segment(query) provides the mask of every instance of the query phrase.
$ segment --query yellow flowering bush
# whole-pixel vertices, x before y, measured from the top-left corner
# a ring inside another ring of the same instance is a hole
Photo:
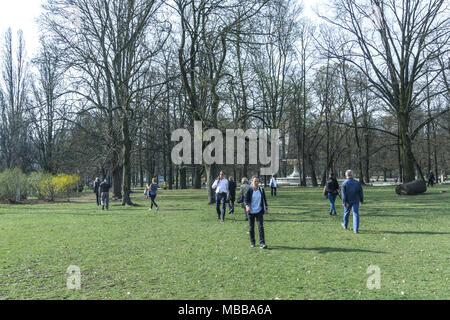
[[[52,180],[52,184],[54,185],[56,194],[62,196],[62,195],[66,195],[68,200],[70,197],[70,193],[77,189],[78,185],[80,179],[78,175],[74,174],[70,175],[64,174],[57,174],[59,175],[53,177]]]
[[[65,174],[60,174],[53,176],[50,174],[42,172],[35,172],[30,175],[29,180],[31,186],[33,190],[40,200],[53,201],[58,197],[66,196],[69,199],[71,193],[77,189],[80,178],[75,174],[71,175]]]

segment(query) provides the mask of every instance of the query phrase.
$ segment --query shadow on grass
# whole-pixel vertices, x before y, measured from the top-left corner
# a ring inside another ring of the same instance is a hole
[[[373,234],[386,234],[384,233],[391,234],[400,234],[398,235],[405,234],[412,234],[417,235],[415,234],[430,235],[446,235],[450,234],[450,232],[444,232],[424,231],[376,231],[366,230],[368,231],[364,231],[364,233]]]
[[[351,248],[339,248],[327,247],[305,248],[296,247],[280,246],[271,246],[270,249],[275,250],[300,250],[313,251],[317,251],[321,254],[332,253],[332,252],[353,253],[355,252],[360,253],[373,253],[382,254],[386,254],[389,252],[379,251],[367,250],[363,249]]]

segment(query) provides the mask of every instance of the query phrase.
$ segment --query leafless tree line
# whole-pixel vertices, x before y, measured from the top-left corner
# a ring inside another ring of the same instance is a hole
[[[336,16],[322,16],[323,24],[315,24],[303,17],[301,4],[293,0],[225,0],[133,0],[48,0],[39,21],[41,28],[41,47],[36,57],[28,60],[21,32],[16,36],[9,30],[2,43],[0,94],[0,169],[18,167],[27,172],[35,170],[77,172],[88,181],[95,176],[111,176],[115,197],[129,205],[132,185],[141,185],[153,176],[163,176],[169,189],[207,186],[210,202],[214,199],[210,187],[219,170],[217,165],[173,165],[171,161],[171,131],[180,128],[192,130],[194,121],[202,121],[204,129],[261,128],[280,129],[282,154],[279,176],[290,174],[286,159],[299,159],[301,186],[323,184],[327,173],[353,168],[361,182],[367,183],[375,176],[394,177],[407,182],[434,170],[436,176],[450,167],[449,24],[449,6],[445,0],[336,0],[331,5]],[[245,164],[225,167],[228,174],[238,177],[257,173],[258,166]]]

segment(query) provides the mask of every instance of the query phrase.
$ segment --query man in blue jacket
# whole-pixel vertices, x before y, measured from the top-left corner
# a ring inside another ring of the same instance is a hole
[[[350,211],[353,209],[353,229],[354,233],[359,233],[359,206],[363,204],[363,191],[361,185],[357,180],[353,179],[353,174],[351,170],[348,170],[346,173],[347,180],[342,184],[342,201],[345,209],[344,218],[342,225],[343,229],[347,229],[349,218]]]

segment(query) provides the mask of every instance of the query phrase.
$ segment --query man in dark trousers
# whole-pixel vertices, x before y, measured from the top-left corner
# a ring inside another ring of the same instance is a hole
[[[215,190],[216,196],[216,210],[218,215],[218,219],[222,222],[224,222],[226,209],[226,203],[228,192],[228,181],[225,177],[225,175],[223,171],[221,171],[219,177],[215,181],[212,186],[212,189]],[[222,214],[220,208],[221,204],[222,201]]]
[[[430,186],[433,187],[435,178],[433,172],[431,171],[430,170],[427,177],[428,181],[428,186],[432,185]]]
[[[234,212],[234,206],[236,194],[236,183],[233,178],[233,177],[230,176],[229,178],[228,185],[228,198],[229,214],[235,213]]]
[[[263,222],[263,215],[268,213],[268,207],[266,198],[265,193],[263,188],[259,187],[259,177],[252,177],[252,183],[251,188],[249,188],[245,196],[244,204],[249,218],[249,230],[251,245],[251,247],[255,247],[255,232],[254,228],[255,224],[255,219],[257,220],[258,224],[260,244],[260,249],[267,249],[267,246],[265,242],[265,238]]]
[[[103,182],[100,184],[99,188],[99,192],[101,196],[102,211],[103,210],[109,210],[109,190],[111,187],[106,178],[105,178]]]
[[[363,204],[363,191],[360,183],[352,177],[353,174],[351,170],[346,171],[346,179],[342,186],[341,190],[342,196],[342,201],[345,209],[344,216],[344,220],[341,226],[345,229],[347,229],[349,220],[349,215],[351,210],[353,210],[353,229],[354,233],[359,233],[359,206]]]
[[[326,183],[325,190],[326,197],[328,198],[330,205],[330,210],[329,214],[332,215],[337,215],[337,213],[335,207],[335,202],[336,198],[339,194],[339,185],[334,173],[329,173],[329,178]]]
[[[97,176],[93,184],[94,190],[95,195],[96,193],[96,198],[97,206],[101,205],[100,204],[99,187],[101,183],[100,179]]]

